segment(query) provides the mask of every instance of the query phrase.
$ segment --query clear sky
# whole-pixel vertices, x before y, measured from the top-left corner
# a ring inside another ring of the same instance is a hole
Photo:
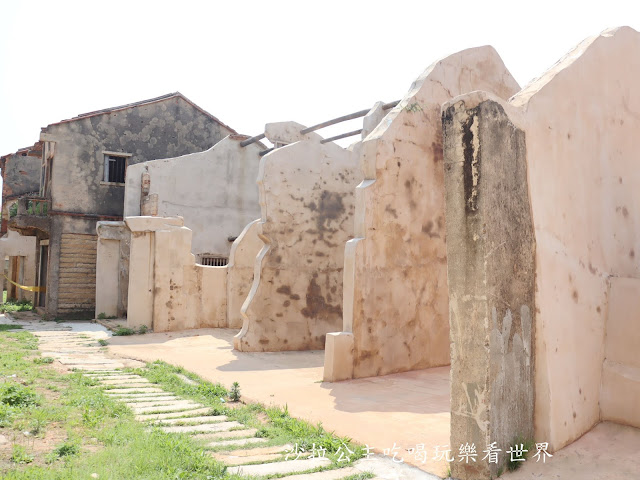
[[[489,44],[494,46],[522,87],[544,71],[581,40],[612,26],[628,25],[640,30],[640,2],[632,0],[580,1],[407,1],[403,0],[241,1],[143,1],[135,0],[31,1],[1,0],[0,5],[2,24],[0,43],[0,155],[37,142],[41,127],[85,112],[115,106],[178,91],[238,131],[251,135],[261,133],[266,122],[293,120],[308,125],[370,107],[374,102],[400,99],[417,76],[433,61],[462,49]],[[344,124],[337,133],[359,127]]]

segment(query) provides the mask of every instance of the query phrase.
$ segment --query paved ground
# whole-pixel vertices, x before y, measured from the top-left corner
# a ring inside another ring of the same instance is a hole
[[[446,463],[432,460],[435,447],[449,444],[449,371],[448,367],[335,383],[322,383],[324,352],[242,353],[232,349],[232,339],[236,331],[225,329],[203,329],[201,330],[127,337],[114,337],[109,341],[110,351],[116,354],[147,361],[159,359],[182,366],[208,380],[229,385],[238,380],[244,398],[266,404],[287,405],[292,415],[315,422],[322,422],[324,427],[374,448],[379,454],[396,446],[397,457],[425,471],[441,476],[445,475],[448,467]],[[425,462],[408,451],[423,443],[428,454]]]
[[[95,376],[114,388],[111,393],[136,406],[140,421],[162,420],[164,428],[195,428],[195,435],[212,435],[218,442],[243,440],[231,431],[197,431],[230,428],[222,417],[201,418],[208,412],[202,407],[147,385],[144,379],[132,376],[111,377],[120,366],[159,359],[184,367],[207,379],[229,385],[234,381],[239,381],[245,399],[288,406],[290,412],[296,416],[322,422],[325,427],[374,447],[378,451],[398,446],[398,456],[428,472],[444,475],[447,465],[431,461],[434,445],[448,445],[449,429],[449,385],[448,368],[443,368],[330,384],[321,383],[323,352],[245,353],[233,351],[231,340],[234,332],[221,329],[202,330],[169,334],[149,334],[142,336],[109,338],[109,352],[87,345],[87,336],[97,339],[110,336],[101,325],[38,323],[35,316],[31,321],[20,323],[41,337],[41,348],[46,355],[55,356],[68,366],[103,373]],[[600,424],[573,444],[557,452],[545,464],[529,459],[518,471],[502,475],[508,480],[555,479],[562,480],[587,480],[640,479],[640,430],[606,422]],[[375,471],[379,478],[398,480],[415,480],[433,477],[426,473],[393,463],[388,457],[377,456],[365,466]],[[248,458],[270,462],[282,456],[282,450],[253,450],[260,445],[254,443],[227,454],[224,460],[229,466],[238,466]],[[406,450],[419,443],[425,444],[429,459],[423,464]],[[289,476],[287,480],[335,480],[352,470],[315,477]],[[175,417],[188,415],[193,418],[187,426]],[[254,433],[249,431],[242,434],[248,437]],[[81,336],[74,339],[65,335]],[[0,323],[9,323],[1,317]]]

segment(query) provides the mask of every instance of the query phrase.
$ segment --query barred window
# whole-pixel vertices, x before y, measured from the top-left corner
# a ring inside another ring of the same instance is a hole
[[[203,255],[200,259],[200,264],[204,266],[226,266],[228,263],[228,257],[208,255]]]

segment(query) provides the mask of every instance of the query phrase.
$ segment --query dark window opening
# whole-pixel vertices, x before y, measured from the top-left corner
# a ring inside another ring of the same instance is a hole
[[[111,155],[105,155],[105,181],[115,183],[124,183],[125,179],[126,163],[127,157],[123,157]]]

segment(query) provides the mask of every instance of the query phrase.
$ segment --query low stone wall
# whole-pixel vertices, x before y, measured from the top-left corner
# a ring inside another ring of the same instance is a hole
[[[240,308],[251,285],[252,269],[256,254],[262,244],[256,235],[255,221],[248,225],[232,247],[232,262],[226,266],[217,267],[195,264],[195,256],[191,253],[192,231],[184,226],[181,217],[128,217],[124,220],[131,236],[128,301],[129,309],[127,318],[129,327],[136,329],[144,326],[156,332],[203,328],[239,328],[237,320],[240,316]],[[105,272],[114,266],[105,260]],[[109,260],[112,256],[105,249],[104,254]]]

